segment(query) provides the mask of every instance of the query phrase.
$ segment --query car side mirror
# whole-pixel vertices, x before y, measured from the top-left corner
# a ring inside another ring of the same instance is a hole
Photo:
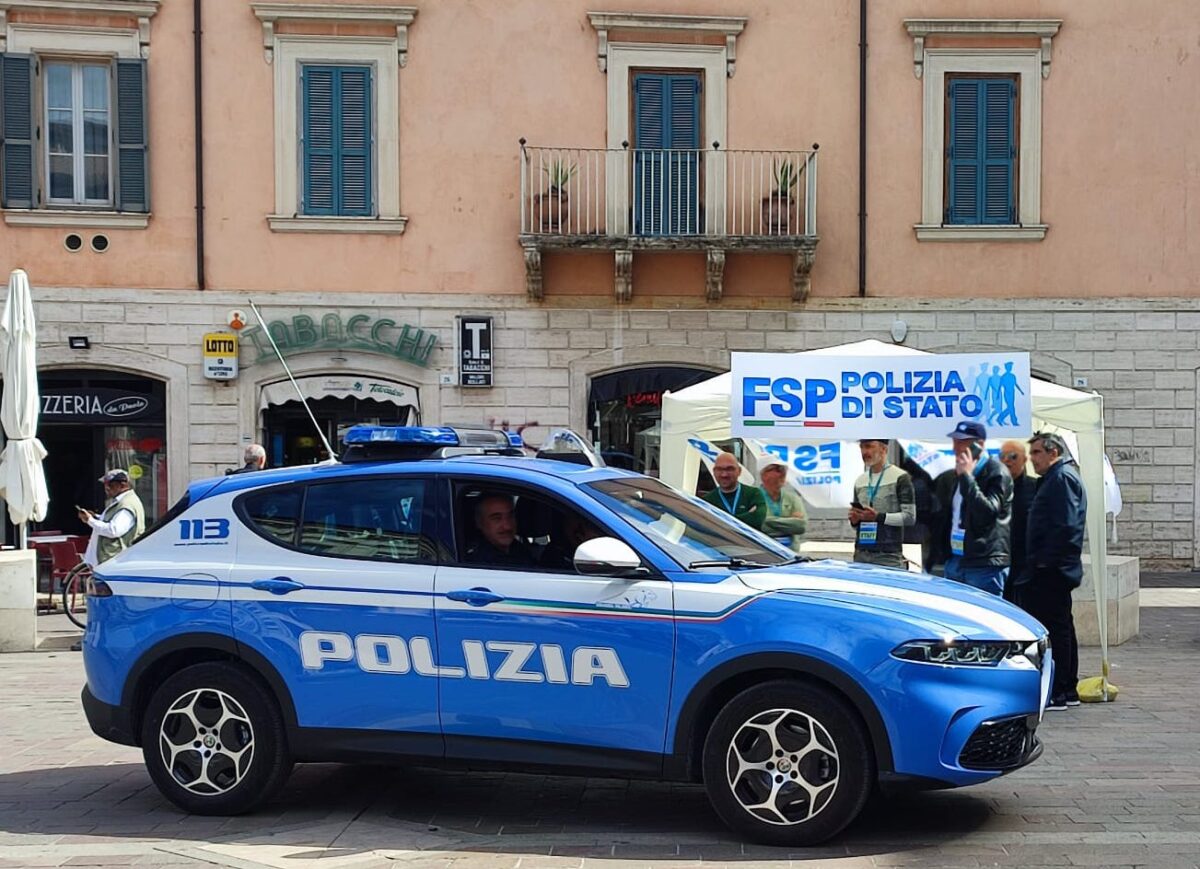
[[[612,537],[598,537],[584,542],[576,549],[573,559],[574,566],[578,572],[585,575],[608,576],[618,576],[632,572],[641,567],[641,559],[633,549],[622,540]]]

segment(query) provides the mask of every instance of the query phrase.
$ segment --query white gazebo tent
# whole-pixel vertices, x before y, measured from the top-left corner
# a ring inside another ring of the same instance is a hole
[[[1032,382],[1032,405],[1035,430],[1059,430],[1075,433],[1078,445],[1078,462],[1088,498],[1087,524],[1088,552],[1095,595],[1104,680],[1109,674],[1107,620],[1107,574],[1104,481],[1104,434],[1102,397],[1034,378]],[[687,437],[696,435],[711,442],[732,438],[730,403],[732,376],[727,372],[674,393],[665,393],[662,403],[661,480],[677,488],[692,492],[701,462],[697,451],[688,448]],[[921,351],[875,340],[868,340],[809,351],[779,354],[783,365],[803,367],[804,357],[812,355],[867,356],[898,356],[931,355]]]

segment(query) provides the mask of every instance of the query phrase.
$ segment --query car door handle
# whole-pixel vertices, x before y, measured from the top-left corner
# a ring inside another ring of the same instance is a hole
[[[479,607],[505,600],[504,596],[492,592],[485,588],[474,588],[467,590],[458,590],[447,592],[446,597],[450,600],[466,603],[469,605]]]
[[[256,580],[250,583],[251,587],[260,591],[266,591],[276,595],[283,595],[304,588],[303,584],[295,581],[287,577],[281,576],[273,578]]]

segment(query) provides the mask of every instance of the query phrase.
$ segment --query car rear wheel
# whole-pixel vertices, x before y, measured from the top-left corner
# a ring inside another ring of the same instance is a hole
[[[856,713],[845,702],[828,690],[799,681],[781,680],[756,685],[738,694],[721,709],[708,732],[703,751],[703,772],[706,789],[714,809],[731,828],[757,841],[773,845],[800,846],[817,844],[837,834],[860,813],[869,795],[874,777],[874,764],[865,729]]]
[[[186,812],[210,815],[232,815],[248,812],[269,798],[284,784],[292,768],[283,722],[276,701],[258,680],[232,664],[213,662],[190,666],[169,677],[152,695],[143,718],[141,737],[144,760],[153,781],[166,797]]]

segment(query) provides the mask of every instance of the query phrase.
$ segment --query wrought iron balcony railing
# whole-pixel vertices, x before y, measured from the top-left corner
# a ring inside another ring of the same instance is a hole
[[[701,236],[756,239],[792,239],[817,236],[817,147],[807,151],[694,149],[602,149],[536,147],[521,144],[521,235],[558,235],[584,240],[589,237],[665,239]]]
[[[631,261],[633,250],[705,250],[708,257],[708,298],[720,298],[725,251],[787,252],[794,254],[794,297],[805,297],[817,239],[817,144],[810,150],[725,150],[715,145],[710,149],[564,148],[530,146],[522,139],[520,153],[520,239],[525,252],[529,296],[541,299],[541,254],[543,250],[613,250],[616,256],[618,299],[631,296]]]

